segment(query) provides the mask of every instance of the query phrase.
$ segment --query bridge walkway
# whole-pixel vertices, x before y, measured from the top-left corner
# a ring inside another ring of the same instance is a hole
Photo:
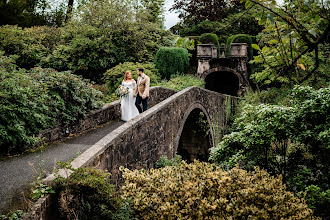
[[[8,210],[18,209],[22,207],[23,198],[22,194],[25,193],[25,197],[31,183],[35,182],[40,174],[42,178],[53,172],[56,162],[59,161],[66,162],[76,157],[82,153],[104,137],[123,124],[125,122],[117,120],[107,123],[96,128],[83,133],[79,135],[76,135],[63,141],[51,144],[47,147],[36,152],[25,154],[15,157],[7,158],[0,161],[0,215],[5,213]]]

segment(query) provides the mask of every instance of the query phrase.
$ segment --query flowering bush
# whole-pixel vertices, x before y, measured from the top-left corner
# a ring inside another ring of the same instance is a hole
[[[120,85],[116,90],[115,92],[118,97],[125,97],[127,96],[129,92],[129,88],[122,85]]]
[[[251,172],[240,169],[236,167],[227,172],[212,164],[195,161],[189,165],[183,161],[176,166],[168,166],[159,169],[141,170],[137,170],[131,171],[127,169],[123,170],[125,181],[123,188],[124,198],[132,198],[135,211],[139,219],[312,219],[312,210],[308,208],[304,200],[299,198],[295,197],[293,193],[286,191],[286,187],[282,183],[281,177],[272,177],[266,172],[257,168]]]

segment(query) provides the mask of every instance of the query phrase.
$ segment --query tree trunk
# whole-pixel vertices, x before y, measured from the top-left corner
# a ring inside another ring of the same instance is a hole
[[[72,11],[73,7],[74,0],[69,0],[68,5],[67,11],[66,15],[65,22],[67,22]]]

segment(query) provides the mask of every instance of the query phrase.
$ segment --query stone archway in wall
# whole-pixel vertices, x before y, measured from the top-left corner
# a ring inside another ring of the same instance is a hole
[[[216,68],[210,70],[206,72],[203,76],[205,83],[205,88],[209,90],[224,94],[235,96],[236,96],[240,93],[243,80],[241,76],[235,71],[229,68]]]
[[[176,141],[176,154],[181,156],[183,160],[185,160],[189,163],[194,161],[196,159],[202,161],[208,161],[209,155],[209,150],[213,145],[213,134],[211,125],[209,117],[204,107],[198,103],[194,103],[189,109],[186,113],[183,121],[180,125],[180,127]]]

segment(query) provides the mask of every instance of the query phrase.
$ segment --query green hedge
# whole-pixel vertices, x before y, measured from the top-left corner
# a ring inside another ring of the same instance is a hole
[[[160,73],[162,78],[164,78],[169,79],[171,75],[179,73],[187,73],[189,66],[189,57],[187,49],[182,48],[170,47],[162,47],[157,51],[155,61],[156,67],[159,71]]]
[[[85,80],[68,72],[60,72],[50,69],[35,68],[29,71],[22,69],[17,69],[13,63],[15,58],[0,55],[0,150],[0,154],[16,153],[35,146],[40,140],[35,136],[44,129],[49,128],[58,124],[63,125],[69,124],[84,117],[86,113],[93,109],[101,107],[104,104],[98,100],[102,97],[102,93],[96,90]]]

